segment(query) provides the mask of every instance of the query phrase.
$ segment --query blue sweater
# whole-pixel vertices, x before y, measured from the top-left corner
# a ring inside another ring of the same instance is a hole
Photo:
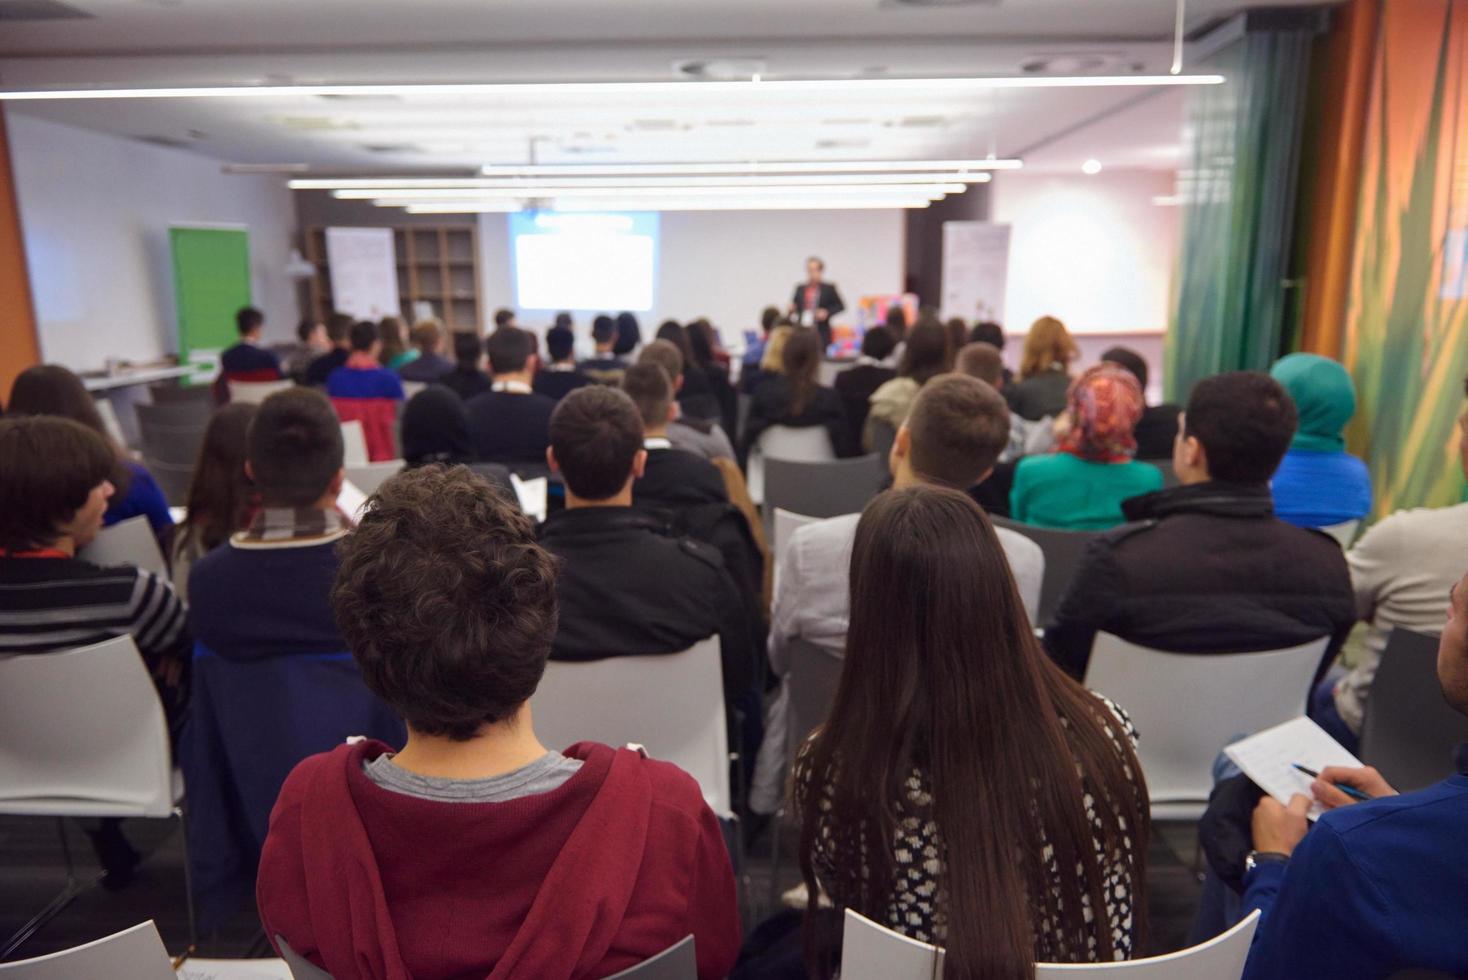
[[[139,515],[145,515],[155,535],[161,537],[174,525],[167,501],[162,491],[147,469],[140,464],[130,460],[125,462],[130,474],[129,485],[125,496],[112,498],[104,515],[104,525],[109,526]]]
[[[1305,528],[1320,528],[1364,518],[1372,508],[1372,485],[1367,467],[1361,460],[1344,452],[1323,452],[1292,449],[1285,456],[1276,472],[1272,482],[1276,516],[1289,523]]]
[[[1423,791],[1345,807],[1325,814],[1300,844],[1287,864],[1262,864],[1247,878],[1243,909],[1261,908],[1263,915],[1246,967],[1244,980],[1281,980],[1310,977],[1350,980],[1384,979],[1403,968],[1426,968],[1458,975],[1468,974],[1468,927],[1463,916],[1468,895],[1468,775],[1461,773]]]
[[[223,659],[238,661],[294,654],[321,654],[345,652],[347,645],[337,629],[329,599],[337,570],[336,541],[300,546],[240,547],[228,542],[200,558],[191,571],[189,582],[189,622],[195,639]]]
[[[332,398],[349,398],[366,399],[379,398],[403,400],[404,392],[400,379],[396,372],[383,368],[363,369],[343,366],[333,370],[327,380],[327,395]]]

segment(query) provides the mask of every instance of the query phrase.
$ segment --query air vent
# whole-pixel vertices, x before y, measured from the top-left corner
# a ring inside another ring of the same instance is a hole
[[[52,0],[0,0],[0,22],[32,22],[77,19],[92,19],[94,15],[86,11]]]
[[[1052,55],[1040,54],[1027,59],[1018,66],[1024,74],[1057,75],[1078,75],[1122,71],[1129,67],[1121,55],[1105,52],[1078,52]]]
[[[368,103],[403,102],[403,96],[388,93],[376,94],[329,93],[316,95],[318,99],[341,103]]]
[[[841,149],[865,149],[871,145],[871,141],[867,139],[822,139],[815,142],[815,148],[820,150]]]
[[[675,62],[673,68],[675,74],[687,78],[714,81],[741,81],[764,76],[767,72],[767,61],[761,58],[752,58],[736,57],[732,58],[697,59]]]
[[[933,114],[935,115],[917,115],[904,117],[896,121],[895,125],[904,128],[933,128],[946,126],[949,120],[946,116]]]
[[[628,128],[635,130],[653,132],[664,131],[675,131],[682,127],[676,119],[635,119]]]
[[[422,148],[413,143],[392,143],[388,144],[362,144],[361,148],[368,152],[376,154],[387,154],[418,153],[423,152]]]
[[[188,148],[193,145],[193,140],[154,134],[156,135],[141,135],[134,137],[141,142],[157,146],[178,149]]]

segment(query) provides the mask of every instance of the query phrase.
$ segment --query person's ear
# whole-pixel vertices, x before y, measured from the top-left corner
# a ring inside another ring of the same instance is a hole
[[[247,460],[244,463],[244,472],[247,478],[251,483],[255,483],[256,480],[251,461]]]
[[[675,395],[682,390],[684,383],[684,375],[680,373],[680,374],[674,382],[673,387]]]
[[[991,466],[981,473],[974,483],[975,486],[983,483],[991,476],[995,469]]]
[[[670,400],[667,408],[666,421],[670,423],[676,420],[678,416],[678,407],[676,401]]]
[[[646,449],[639,449],[633,460],[632,475],[633,479],[639,479],[644,476],[646,460],[648,455]]]
[[[556,474],[560,474],[560,468],[556,459],[554,451],[552,447],[548,446],[546,450],[546,458],[547,464],[551,472]]]
[[[889,454],[888,461],[889,471],[894,478],[898,475],[903,461],[910,455],[911,436],[909,427],[904,423],[898,430]]]

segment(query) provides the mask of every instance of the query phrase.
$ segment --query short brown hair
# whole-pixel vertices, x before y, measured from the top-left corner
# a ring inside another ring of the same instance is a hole
[[[579,388],[564,397],[553,412],[549,425],[550,444],[567,488],[579,498],[594,501],[605,500],[616,495],[628,481],[635,459],[643,444],[643,424],[636,407],[626,393],[618,389],[596,385]]]
[[[626,370],[621,383],[621,388],[631,399],[636,406],[645,428],[654,428],[667,423],[669,407],[673,399],[672,382],[662,367],[654,363],[639,363]]]
[[[492,374],[516,373],[524,370],[535,349],[533,338],[528,332],[512,326],[501,326],[488,337],[485,344]]]
[[[410,335],[412,343],[421,350],[425,351],[438,346],[443,335],[443,327],[436,319],[424,319],[417,322],[413,327]]]
[[[0,549],[11,552],[44,548],[56,542],[60,525],[71,520],[86,502],[93,489],[111,476],[118,459],[104,437],[74,420],[53,416],[0,418]]]
[[[388,480],[370,500],[361,522],[339,545],[340,564],[331,596],[334,615],[369,687],[395,709],[415,731],[462,741],[473,737],[483,725],[503,721],[533,695],[542,676],[557,626],[556,560],[536,543],[532,522],[482,478],[463,465],[449,469],[436,465],[407,471]]]
[[[955,371],[978,379],[995,387],[1002,377],[1004,364],[1000,350],[990,343],[979,341],[967,344],[960,349],[955,366]]]
[[[309,507],[320,499],[343,466],[344,452],[341,424],[327,398],[318,391],[301,386],[274,393],[262,402],[249,428],[247,439],[247,459],[263,502],[268,505]]]
[[[683,375],[685,365],[683,356],[677,345],[667,340],[658,339],[645,346],[638,356],[638,364],[652,363],[661,366],[672,382],[676,383],[677,379]]]
[[[1010,420],[1007,404],[994,388],[976,378],[950,373],[932,378],[919,392],[906,422],[910,435],[912,469],[923,480],[961,490],[968,489],[993,467],[1008,443]]]

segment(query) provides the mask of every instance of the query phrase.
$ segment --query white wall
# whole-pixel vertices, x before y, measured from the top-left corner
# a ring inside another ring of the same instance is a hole
[[[828,278],[837,284],[850,311],[860,295],[900,293],[903,279],[903,214],[896,210],[852,210],[844,211],[746,211],[666,212],[661,215],[657,294],[654,311],[638,316],[648,337],[663,318],[685,322],[703,315],[720,328],[728,344],[741,337],[744,329],[756,327],[763,306],[788,304],[796,282],[803,279],[805,258],[815,253],[825,260]],[[480,215],[481,271],[487,318],[497,306],[513,304],[514,294],[509,249],[507,215]],[[540,329],[553,318],[553,311],[517,311],[521,325]],[[591,316],[577,315],[578,336],[589,332]],[[834,322],[852,317],[849,311]]]
[[[143,363],[178,351],[168,230],[172,224],[224,224],[249,226],[253,302],[266,313],[268,339],[292,337],[298,314],[294,283],[284,274],[294,225],[293,205],[281,178],[223,175],[218,160],[31,118],[13,111],[8,118],[11,151],[43,359],[79,370],[99,368],[109,356]]]
[[[1036,318],[1046,314],[1060,317],[1074,333],[1164,333],[1169,318],[1171,281],[1179,249],[1179,208],[1154,205],[1152,197],[1173,194],[1174,176],[1169,172],[1119,171],[1090,176],[1001,173],[990,186],[993,204],[992,220],[1013,225],[1005,321],[1009,331],[1021,335]]]

